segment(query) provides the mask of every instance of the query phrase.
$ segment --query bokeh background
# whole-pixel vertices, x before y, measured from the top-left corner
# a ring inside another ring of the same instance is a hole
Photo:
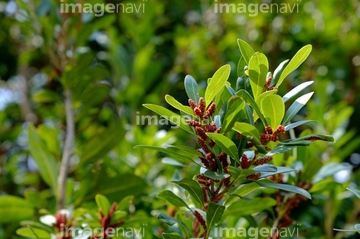
[[[30,190],[40,196],[38,208],[46,208],[53,213],[55,209],[54,195],[39,175],[37,166],[30,155],[27,128],[30,123],[40,127],[38,132],[56,159],[60,160],[65,121],[63,94],[64,81],[77,87],[73,101],[76,114],[76,154],[74,158],[74,165],[81,161],[81,167],[73,167],[69,177],[74,189],[67,203],[76,206],[86,202],[121,175],[132,175],[143,181],[143,187],[137,188],[136,194],[141,195],[136,203],[140,216],[149,219],[149,238],[155,238],[159,222],[154,216],[162,205],[155,197],[160,188],[164,188],[178,171],[177,167],[161,164],[162,154],[132,148],[138,144],[159,145],[166,143],[173,143],[195,145],[195,141],[179,129],[175,130],[167,126],[137,125],[136,114],[152,114],[141,105],[145,102],[167,106],[163,95],[170,94],[186,104],[183,82],[185,75],[190,74],[203,86],[218,68],[228,62],[233,68],[229,82],[236,83],[236,66],[240,55],[236,41],[239,37],[246,41],[257,51],[262,51],[268,58],[272,72],[283,60],[291,58],[303,45],[312,44],[313,50],[309,58],[282,86],[280,92],[286,92],[303,81],[314,80],[312,88],[315,94],[303,114],[305,118],[314,119],[321,123],[314,130],[334,135],[337,142],[331,145],[320,143],[313,146],[306,156],[314,160],[314,165],[327,165],[336,162],[345,167],[316,189],[324,197],[318,197],[299,208],[294,210],[303,226],[302,231],[303,238],[360,238],[354,233],[335,232],[332,228],[351,228],[356,222],[360,222],[360,204],[346,188],[359,186],[360,142],[360,6],[359,0],[245,1],[171,0],[123,1],[109,0],[103,2],[144,4],[144,12],[109,14],[99,17],[83,14],[59,14],[60,2],[53,0],[13,0],[0,2],[0,195],[14,195],[22,198]],[[291,13],[260,13],[255,16],[241,13],[215,13],[215,3],[259,3],[298,4],[299,11]],[[13,233],[21,224],[16,221],[2,223],[0,217],[0,238],[19,238]],[[106,145],[97,151],[95,156],[83,161],[88,140],[97,145],[106,138]],[[89,0],[88,4],[100,2]],[[132,192],[122,192],[123,196]]]

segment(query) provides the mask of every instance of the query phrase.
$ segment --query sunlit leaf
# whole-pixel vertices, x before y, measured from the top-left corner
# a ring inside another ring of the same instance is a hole
[[[268,72],[269,64],[268,66],[268,61],[266,57],[263,53],[259,53],[257,52],[250,58],[249,65],[249,73],[250,83],[254,97],[255,101],[256,100],[263,90],[266,82],[266,77]]]
[[[283,99],[284,103],[286,102],[297,94],[301,91],[314,83],[314,81],[306,81],[308,82],[301,83],[301,84],[297,86],[286,94],[284,95],[282,99]]]
[[[221,134],[215,133],[207,133],[208,137],[213,140],[216,144],[218,146],[227,154],[234,159],[238,160],[239,159],[237,147],[233,141],[227,137]]]
[[[261,110],[266,120],[274,132],[280,124],[283,119],[285,112],[285,107],[284,103],[282,99],[279,95],[268,95],[268,96],[264,98],[261,102]]]
[[[199,96],[199,92],[198,85],[196,81],[192,76],[188,75],[186,75],[184,82],[185,90],[189,98],[196,102],[198,102],[200,97]]]
[[[8,223],[19,222],[23,220],[31,218],[34,214],[34,209],[32,205],[30,203],[23,199],[15,196],[0,196],[0,223]]]
[[[185,201],[176,195],[172,192],[168,190],[165,190],[161,192],[157,195],[157,197],[165,200],[175,206],[180,207],[185,207],[189,208],[189,207],[185,202]]]
[[[286,112],[286,113],[283,120],[282,125],[284,125],[288,124],[291,120],[303,107],[310,99],[312,96],[314,92],[311,92],[300,97],[292,104]]]
[[[195,181],[191,179],[186,178],[179,181],[174,181],[174,183],[175,183],[187,191],[192,197],[194,199],[201,205],[203,205],[204,202],[203,197],[202,189],[199,184]]]

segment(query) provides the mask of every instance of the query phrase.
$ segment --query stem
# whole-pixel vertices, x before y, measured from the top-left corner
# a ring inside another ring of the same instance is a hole
[[[74,118],[72,107],[72,99],[70,90],[65,90],[64,94],[65,100],[66,125],[66,134],[61,163],[58,180],[58,195],[57,210],[63,209],[65,205],[66,187],[66,182],[71,156],[73,152],[74,144],[75,131]]]

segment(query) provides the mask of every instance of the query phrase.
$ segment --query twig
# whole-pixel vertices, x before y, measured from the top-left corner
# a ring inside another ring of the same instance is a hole
[[[63,209],[65,205],[66,187],[66,182],[69,166],[71,156],[73,152],[74,144],[75,131],[73,110],[72,107],[72,101],[71,92],[69,89],[64,91],[65,102],[66,124],[66,134],[61,163],[59,175],[58,180],[58,197],[57,208],[58,210]]]

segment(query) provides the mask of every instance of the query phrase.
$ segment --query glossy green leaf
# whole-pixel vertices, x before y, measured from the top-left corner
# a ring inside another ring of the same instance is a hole
[[[260,141],[260,134],[258,130],[253,126],[247,123],[237,122],[234,125],[233,130],[245,136],[251,141],[253,142],[255,146],[259,151],[261,153],[267,153],[267,151],[263,146]]]
[[[294,146],[288,146],[279,144],[265,155],[270,156],[272,156],[277,154],[281,154],[289,151],[294,149],[296,147]]]
[[[157,197],[165,200],[175,206],[180,207],[185,207],[189,208],[189,207],[185,202],[185,201],[176,195],[172,192],[168,190],[165,190],[161,192],[157,195]]]
[[[235,144],[232,140],[222,134],[214,133],[207,133],[208,137],[213,140],[216,144],[218,146],[227,154],[234,159],[237,160],[239,159],[237,146]]]
[[[190,99],[195,100],[193,101],[198,102],[200,97],[199,96],[199,92],[198,85],[196,81],[192,76],[188,75],[186,75],[184,82],[185,90],[189,98]]]
[[[34,209],[32,205],[32,204],[21,198],[14,196],[0,196],[0,223],[8,223],[19,222],[23,220],[31,218],[34,214]]]
[[[190,127],[185,121],[185,119],[181,116],[161,106],[156,105],[152,104],[144,104],[143,106],[162,116],[177,126],[192,134],[193,134],[193,132]]]
[[[244,184],[242,185],[233,192],[230,192],[230,197],[226,200],[225,205],[229,205],[232,204],[233,201],[239,197],[244,197],[246,196],[255,190],[261,187],[261,186],[256,183],[257,182],[252,182],[250,183]]]
[[[230,65],[227,64],[219,68],[214,74],[210,80],[208,85],[205,91],[205,99],[206,105],[207,107],[222,90],[223,90],[226,83],[230,74],[231,69]]]
[[[224,216],[235,215],[238,217],[255,213],[263,211],[267,209],[269,209],[277,204],[275,199],[271,198],[267,197],[269,198],[255,198],[250,201],[244,200],[240,200],[231,204],[227,209],[224,214]]]
[[[50,233],[42,229],[36,228],[21,228],[17,230],[16,229],[16,234],[25,237],[35,239],[47,239],[52,238]]]
[[[44,181],[55,191],[57,187],[57,181],[59,169],[59,165],[54,156],[50,153],[45,144],[39,136],[36,131],[33,125],[30,124],[28,127],[28,137],[29,143],[30,153],[37,165],[39,169],[40,174]]]
[[[195,181],[191,179],[186,178],[179,181],[172,181],[187,191],[192,197],[195,200],[201,205],[203,205],[204,201],[203,196],[202,189],[199,184]]]
[[[258,98],[257,98],[255,102],[256,102],[256,103],[259,107],[260,110],[261,108],[261,103],[263,99],[270,95],[273,95],[277,93],[279,91],[276,89],[272,89],[274,90],[266,91],[260,94]],[[256,121],[259,117],[256,111],[254,113],[254,120]]]
[[[288,100],[292,98],[304,89],[313,84],[315,82],[313,81],[306,81],[308,82],[301,83],[301,84],[297,86],[282,97],[282,98],[284,102],[284,103],[288,101]]]
[[[268,96],[264,98],[261,102],[261,110],[267,122],[273,130],[275,133],[275,131],[280,124],[283,119],[285,112],[285,107],[284,103],[282,99],[279,95],[268,95]]]
[[[243,58],[247,65],[248,64],[249,64],[250,59],[254,53],[254,51],[250,45],[246,42],[240,39],[237,40],[237,41],[239,49]]]
[[[179,102],[173,97],[169,95],[165,95],[165,99],[167,103],[173,107],[189,115],[194,116],[193,110],[188,106],[185,106],[183,105]]]
[[[208,170],[206,171],[205,171],[203,175],[209,178],[217,180],[218,178],[219,180],[228,178],[232,175],[225,173],[221,173],[215,172]]]
[[[255,101],[263,91],[264,90],[264,86],[266,82],[266,78],[268,71],[269,66],[268,61],[266,57],[263,53],[259,53],[257,52],[250,58],[249,65],[249,73],[250,83]]]
[[[160,220],[170,226],[172,226],[177,223],[182,225],[187,231],[187,232],[191,232],[190,231],[184,222],[181,221],[175,218],[170,216],[163,213],[159,213],[157,217]]]
[[[270,86],[275,86],[278,81],[279,81],[280,77],[280,76],[284,70],[286,66],[286,65],[289,61],[289,59],[286,60],[280,63],[278,67],[275,69],[272,79]]]
[[[109,200],[104,196],[100,194],[98,194],[95,196],[95,200],[98,207],[101,211],[105,217],[107,217],[111,206]]]
[[[311,45],[307,45],[303,47],[294,55],[294,56],[287,65],[281,74],[278,81],[275,86],[278,87],[280,86],[283,81],[288,75],[299,67],[307,58],[311,52],[312,48],[312,46]]]
[[[275,166],[276,170],[274,171],[267,171],[267,172],[265,171],[261,172],[261,174],[260,178],[265,178],[273,175],[280,174],[288,173],[296,171],[296,170],[291,168],[279,166]]]
[[[208,206],[208,209],[206,213],[206,222],[207,228],[208,233],[210,233],[212,227],[221,220],[223,214],[225,210],[225,207],[217,204],[213,202],[210,202]]]
[[[237,118],[240,111],[244,109],[245,104],[243,99],[237,96],[234,96],[230,98],[228,102],[228,108],[225,114],[222,125],[223,132],[228,132],[233,126]]]
[[[303,107],[310,99],[312,96],[314,92],[311,92],[300,97],[292,104],[286,112],[283,120],[282,125],[285,125],[289,123],[292,119]]]
[[[277,168],[273,165],[267,164],[263,164],[265,165],[260,165],[253,168],[254,171],[259,172],[277,172]]]
[[[162,236],[164,239],[183,239],[182,237],[176,234],[168,233],[163,233]]]
[[[86,163],[90,163],[100,159],[104,157],[111,150],[121,141],[125,132],[121,126],[116,124],[112,124],[109,128],[105,129],[94,137],[81,146],[80,150],[81,154],[80,163],[75,167],[78,167]]]
[[[295,193],[299,194],[311,200],[311,196],[310,193],[303,189],[292,185],[284,184],[273,183],[272,181],[268,180],[259,180],[261,181],[256,181],[259,185],[263,187],[270,188],[278,189]]]

